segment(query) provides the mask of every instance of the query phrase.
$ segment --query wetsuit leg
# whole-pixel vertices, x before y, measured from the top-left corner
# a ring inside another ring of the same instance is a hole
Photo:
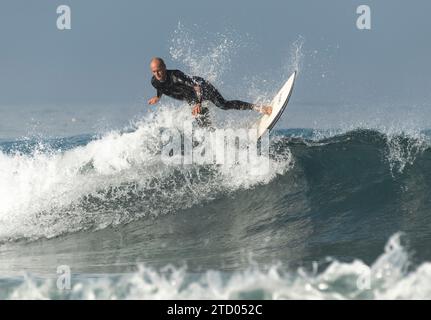
[[[219,92],[213,85],[206,81],[202,86],[203,92],[203,99],[210,101],[218,107],[224,110],[234,109],[237,110],[253,110],[254,104],[238,100],[225,100]]]

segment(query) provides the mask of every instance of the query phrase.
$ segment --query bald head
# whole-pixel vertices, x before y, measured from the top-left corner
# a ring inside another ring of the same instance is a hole
[[[156,57],[155,57],[151,59],[150,65],[151,71],[156,79],[159,81],[164,81],[166,77],[166,66],[162,58]]]
[[[163,67],[166,68],[166,65],[163,59],[159,57],[153,57],[151,60],[150,64],[157,63],[155,64],[159,64]]]

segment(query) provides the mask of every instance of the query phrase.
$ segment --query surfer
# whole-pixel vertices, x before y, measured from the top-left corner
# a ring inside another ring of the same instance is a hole
[[[211,83],[200,77],[195,76],[191,77],[178,70],[168,70],[162,58],[156,57],[150,61],[150,67],[153,74],[151,81],[152,86],[157,90],[157,95],[147,101],[151,105],[156,104],[164,94],[178,100],[186,101],[189,105],[193,106],[192,115],[196,117],[199,125],[205,126],[209,125],[208,108],[202,107],[202,101],[210,101],[218,107],[224,110],[234,109],[237,110],[254,110],[269,115],[272,113],[272,106],[262,106],[237,100],[225,100],[219,92]]]

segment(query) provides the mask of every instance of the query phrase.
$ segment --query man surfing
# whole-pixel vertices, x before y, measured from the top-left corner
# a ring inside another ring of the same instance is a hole
[[[168,70],[162,58],[156,57],[150,61],[150,67],[153,74],[151,81],[152,86],[157,90],[157,95],[152,98],[147,102],[151,105],[156,104],[164,94],[178,100],[186,101],[188,104],[193,106],[192,115],[196,117],[199,125],[204,126],[208,126],[210,122],[208,118],[208,109],[202,107],[202,101],[210,101],[218,107],[224,110],[234,109],[237,110],[254,110],[269,115],[272,113],[272,106],[261,106],[237,100],[225,100],[219,92],[211,83],[200,77],[191,77],[178,70]]]

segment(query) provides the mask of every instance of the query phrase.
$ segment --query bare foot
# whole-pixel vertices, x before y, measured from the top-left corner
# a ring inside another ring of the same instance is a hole
[[[262,106],[260,112],[264,114],[269,115],[272,113],[272,106]]]

